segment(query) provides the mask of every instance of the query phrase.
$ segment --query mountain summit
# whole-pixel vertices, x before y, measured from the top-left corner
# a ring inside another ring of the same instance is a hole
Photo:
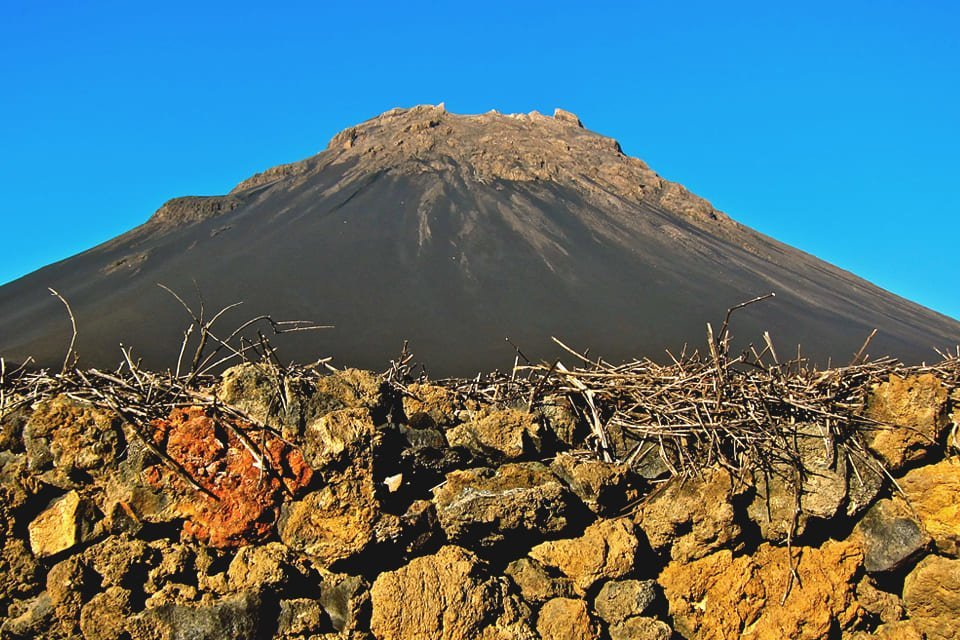
[[[396,109],[335,135],[325,151],[302,161],[270,169],[245,180],[225,196],[177,198],[166,203],[144,224],[111,241],[0,287],[0,356],[21,360],[30,354],[43,365],[60,364],[70,337],[69,322],[46,288],[53,287],[71,302],[79,327],[78,352],[84,365],[113,365],[120,358],[119,343],[133,345],[149,366],[172,366],[188,317],[157,282],[191,297],[199,289],[208,310],[243,301],[231,316],[239,322],[265,312],[282,319],[310,319],[336,328],[285,339],[285,355],[304,361],[327,355],[352,366],[382,368],[406,340],[432,373],[464,375],[513,363],[514,351],[507,337],[533,359],[551,359],[557,352],[550,335],[614,361],[703,343],[705,322],[720,320],[729,306],[774,290],[777,297],[737,313],[733,332],[743,344],[769,330],[784,352],[803,344],[804,352],[820,360],[848,361],[874,327],[880,331],[870,350],[912,361],[934,357],[933,348],[960,343],[960,323],[886,292],[849,273],[744,227],[679,185],[663,179],[640,160],[624,155],[616,141],[586,130],[572,113],[454,115],[441,105]]]

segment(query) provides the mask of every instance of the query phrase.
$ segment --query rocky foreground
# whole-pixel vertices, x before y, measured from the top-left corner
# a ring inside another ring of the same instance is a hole
[[[0,637],[115,640],[265,638],[631,639],[708,638],[960,638],[960,459],[957,455],[960,396],[955,381],[931,372],[901,371],[872,375],[860,388],[858,450],[842,443],[843,414],[820,411],[820,420],[792,425],[789,460],[731,464],[729,455],[683,461],[684,434],[668,433],[673,447],[633,448],[582,384],[516,394],[481,393],[463,384],[400,383],[368,372],[347,370],[297,380],[279,369],[247,363],[180,397],[164,418],[151,417],[117,400],[144,379],[116,376],[111,388],[59,382],[55,394],[7,384],[0,421]],[[608,428],[598,444],[600,416]]]

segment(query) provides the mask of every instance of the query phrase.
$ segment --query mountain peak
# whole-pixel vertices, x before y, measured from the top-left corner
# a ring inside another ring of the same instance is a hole
[[[237,193],[281,180],[303,178],[334,164],[355,164],[354,172],[391,172],[397,174],[454,173],[468,180],[554,183],[573,188],[588,198],[613,198],[656,206],[701,223],[713,224],[729,220],[708,202],[675,183],[663,179],[642,160],[625,155],[617,141],[586,129],[577,115],[558,107],[552,117],[533,111],[529,113],[502,114],[494,110],[478,115],[452,114],[441,105],[420,105],[410,108],[395,108],[335,135],[324,152],[300,162],[275,167],[241,182],[231,193]]]

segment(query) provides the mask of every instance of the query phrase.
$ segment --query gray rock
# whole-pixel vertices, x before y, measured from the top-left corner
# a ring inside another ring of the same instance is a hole
[[[895,571],[903,568],[916,559],[930,545],[931,540],[911,511],[909,507],[902,499],[895,498],[880,501],[867,511],[855,530],[862,535],[864,543],[864,566],[869,573],[881,573]]]
[[[248,640],[256,637],[259,630],[261,602],[258,593],[245,592],[202,604],[167,604],[146,610],[134,616],[130,623],[133,638],[165,638],[189,640]]]
[[[594,600],[594,609],[599,617],[610,624],[620,623],[633,616],[639,616],[645,614],[654,603],[657,596],[655,580],[640,581],[636,580],[613,580],[605,583],[601,588]]]

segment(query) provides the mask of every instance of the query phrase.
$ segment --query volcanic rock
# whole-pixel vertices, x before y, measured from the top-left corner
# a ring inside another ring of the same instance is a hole
[[[762,544],[753,555],[736,557],[727,549],[691,562],[672,561],[657,578],[664,590],[676,630],[688,639],[754,637],[759,639],[790,638],[798,640],[813,640],[827,637],[836,624],[839,629],[851,629],[863,614],[855,598],[855,579],[863,557],[854,543],[829,541],[819,548],[805,548],[799,551]],[[794,580],[791,567],[795,567],[798,577]]]
[[[960,618],[957,614],[960,609],[960,560],[944,558],[932,555],[923,559],[905,579],[903,590],[903,598],[910,618],[929,640],[946,640],[960,637]]]
[[[372,606],[371,630],[378,640],[404,640],[408,638],[435,638],[439,640],[488,640],[501,639],[534,640],[534,632],[522,621],[530,614],[525,606],[510,595],[505,581],[487,576],[481,562],[471,553],[459,547],[445,545],[436,554],[415,559],[397,571],[383,573],[376,579],[371,590]]]
[[[522,545],[528,542],[527,534],[555,537],[568,530],[585,509],[560,480],[541,463],[507,463],[497,469],[479,468],[451,472],[447,475],[445,484],[437,490],[434,498],[440,523],[450,541],[477,543],[484,547],[491,547],[505,542]]]
[[[942,554],[960,558],[960,459],[952,458],[941,462],[912,470],[899,480],[899,484],[920,520],[924,529],[933,539],[938,551]]]
[[[567,598],[573,596],[573,584],[569,578],[551,575],[541,563],[528,557],[524,557],[516,560],[507,565],[504,573],[517,585],[525,602],[532,604],[541,604],[546,601],[555,598]]]
[[[642,504],[635,516],[635,521],[646,535],[651,547],[658,553],[666,554],[678,561],[687,561],[699,558],[727,545],[736,546],[736,540],[742,534],[740,525],[736,518],[735,503],[747,492],[748,487],[735,480],[726,469],[718,468],[705,470],[700,478],[677,478],[667,483],[664,488]]]
[[[867,402],[866,415],[871,419],[889,426],[871,431],[866,439],[872,451],[877,454],[890,471],[896,471],[908,464],[923,458],[926,453],[936,445],[947,423],[946,406],[947,390],[933,374],[924,374],[903,378],[892,373],[886,382],[879,383],[872,390]]]
[[[549,567],[557,569],[572,580],[576,592],[583,596],[599,581],[625,577],[633,571],[640,546],[632,523],[627,519],[621,518],[613,520],[600,520],[588,527],[580,537],[546,542],[536,546],[529,553],[530,557]]]
[[[43,512],[29,524],[29,537],[31,550],[38,557],[52,556],[91,539],[95,533],[95,509],[89,502],[83,499],[76,492],[72,491],[55,501]]]
[[[628,465],[610,463],[590,457],[577,457],[568,453],[560,453],[550,465],[551,470],[568,484],[573,492],[595,513],[606,515],[612,515],[638,497],[638,478]]]
[[[669,625],[662,621],[652,617],[635,616],[609,626],[609,634],[610,640],[669,640],[674,636],[673,631]]]
[[[653,604],[657,596],[655,580],[610,580],[603,585],[593,601],[593,607],[599,617],[610,624],[620,623],[630,617],[644,615]]]
[[[590,616],[586,602],[580,599],[562,598],[554,598],[545,603],[541,608],[538,615],[536,628],[542,640],[600,640],[599,626]]]
[[[532,415],[515,409],[504,409],[487,412],[464,424],[454,427],[446,432],[447,439],[451,447],[461,446],[477,454],[498,462],[506,460],[515,460],[533,455],[539,452],[542,438],[541,427]]]
[[[901,499],[896,498],[891,500],[881,500],[868,510],[855,529],[864,539],[864,567],[868,572],[878,573],[898,570],[917,558],[930,543],[930,539],[908,505]]]

